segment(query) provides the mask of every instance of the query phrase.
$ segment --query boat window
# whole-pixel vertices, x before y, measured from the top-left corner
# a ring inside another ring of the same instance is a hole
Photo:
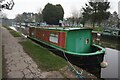
[[[86,44],[90,43],[89,42],[89,39],[86,39]]]
[[[110,30],[105,30],[102,32],[106,32],[110,33]]]

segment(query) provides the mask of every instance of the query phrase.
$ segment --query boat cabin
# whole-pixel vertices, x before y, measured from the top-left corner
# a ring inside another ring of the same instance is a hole
[[[86,53],[91,52],[92,38],[92,33],[91,35],[92,29],[76,28],[40,28],[30,27],[29,32],[29,36],[35,38],[40,41],[48,45],[53,46],[53,47],[59,49],[57,48],[63,49],[67,51],[79,53]]]

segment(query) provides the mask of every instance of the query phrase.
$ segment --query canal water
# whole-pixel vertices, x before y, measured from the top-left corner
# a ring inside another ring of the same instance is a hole
[[[106,52],[104,57],[104,61],[108,63],[108,66],[105,68],[94,68],[92,72],[92,70],[89,71],[98,77],[101,78],[118,78],[119,76],[118,72],[119,74],[119,66],[118,68],[119,64],[118,66],[119,61],[120,51],[120,38],[116,37],[104,36],[98,36],[95,34],[93,34],[93,37],[94,43],[98,44],[106,48]]]
[[[120,39],[115,37],[106,36],[102,37],[104,36],[97,36],[97,34],[93,33],[95,34],[91,34],[93,35],[93,39],[94,43],[102,46],[106,48],[106,52],[104,57],[104,61],[108,63],[108,66],[105,68],[98,67],[86,66],[77,66],[81,68],[82,68],[91,73],[95,75],[96,77],[101,78],[118,78],[118,71],[119,71],[118,67],[119,69],[118,64],[118,56],[120,56]],[[20,31],[22,31],[21,29]]]
[[[104,57],[104,62],[105,60],[108,64],[109,65],[105,68],[102,68],[101,71],[101,78],[118,78],[118,57],[119,51],[115,50],[116,49],[106,48],[106,53]]]

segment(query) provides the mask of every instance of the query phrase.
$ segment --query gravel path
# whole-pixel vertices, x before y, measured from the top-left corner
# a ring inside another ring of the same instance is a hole
[[[9,31],[4,28],[2,28],[2,38],[4,49],[4,57],[6,61],[5,63],[6,65],[7,78],[63,78],[63,77],[58,71],[44,72],[39,69],[38,68],[38,67],[34,61],[33,62],[32,58],[25,53],[21,45],[19,44],[17,39],[12,36],[9,32]]]

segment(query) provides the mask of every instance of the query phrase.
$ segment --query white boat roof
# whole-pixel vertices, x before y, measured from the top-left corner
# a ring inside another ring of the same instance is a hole
[[[67,27],[34,27],[36,28],[40,28],[53,30],[67,30],[65,31],[74,30],[82,30],[87,29],[87,30],[91,28],[86,28],[74,27],[75,28]]]

